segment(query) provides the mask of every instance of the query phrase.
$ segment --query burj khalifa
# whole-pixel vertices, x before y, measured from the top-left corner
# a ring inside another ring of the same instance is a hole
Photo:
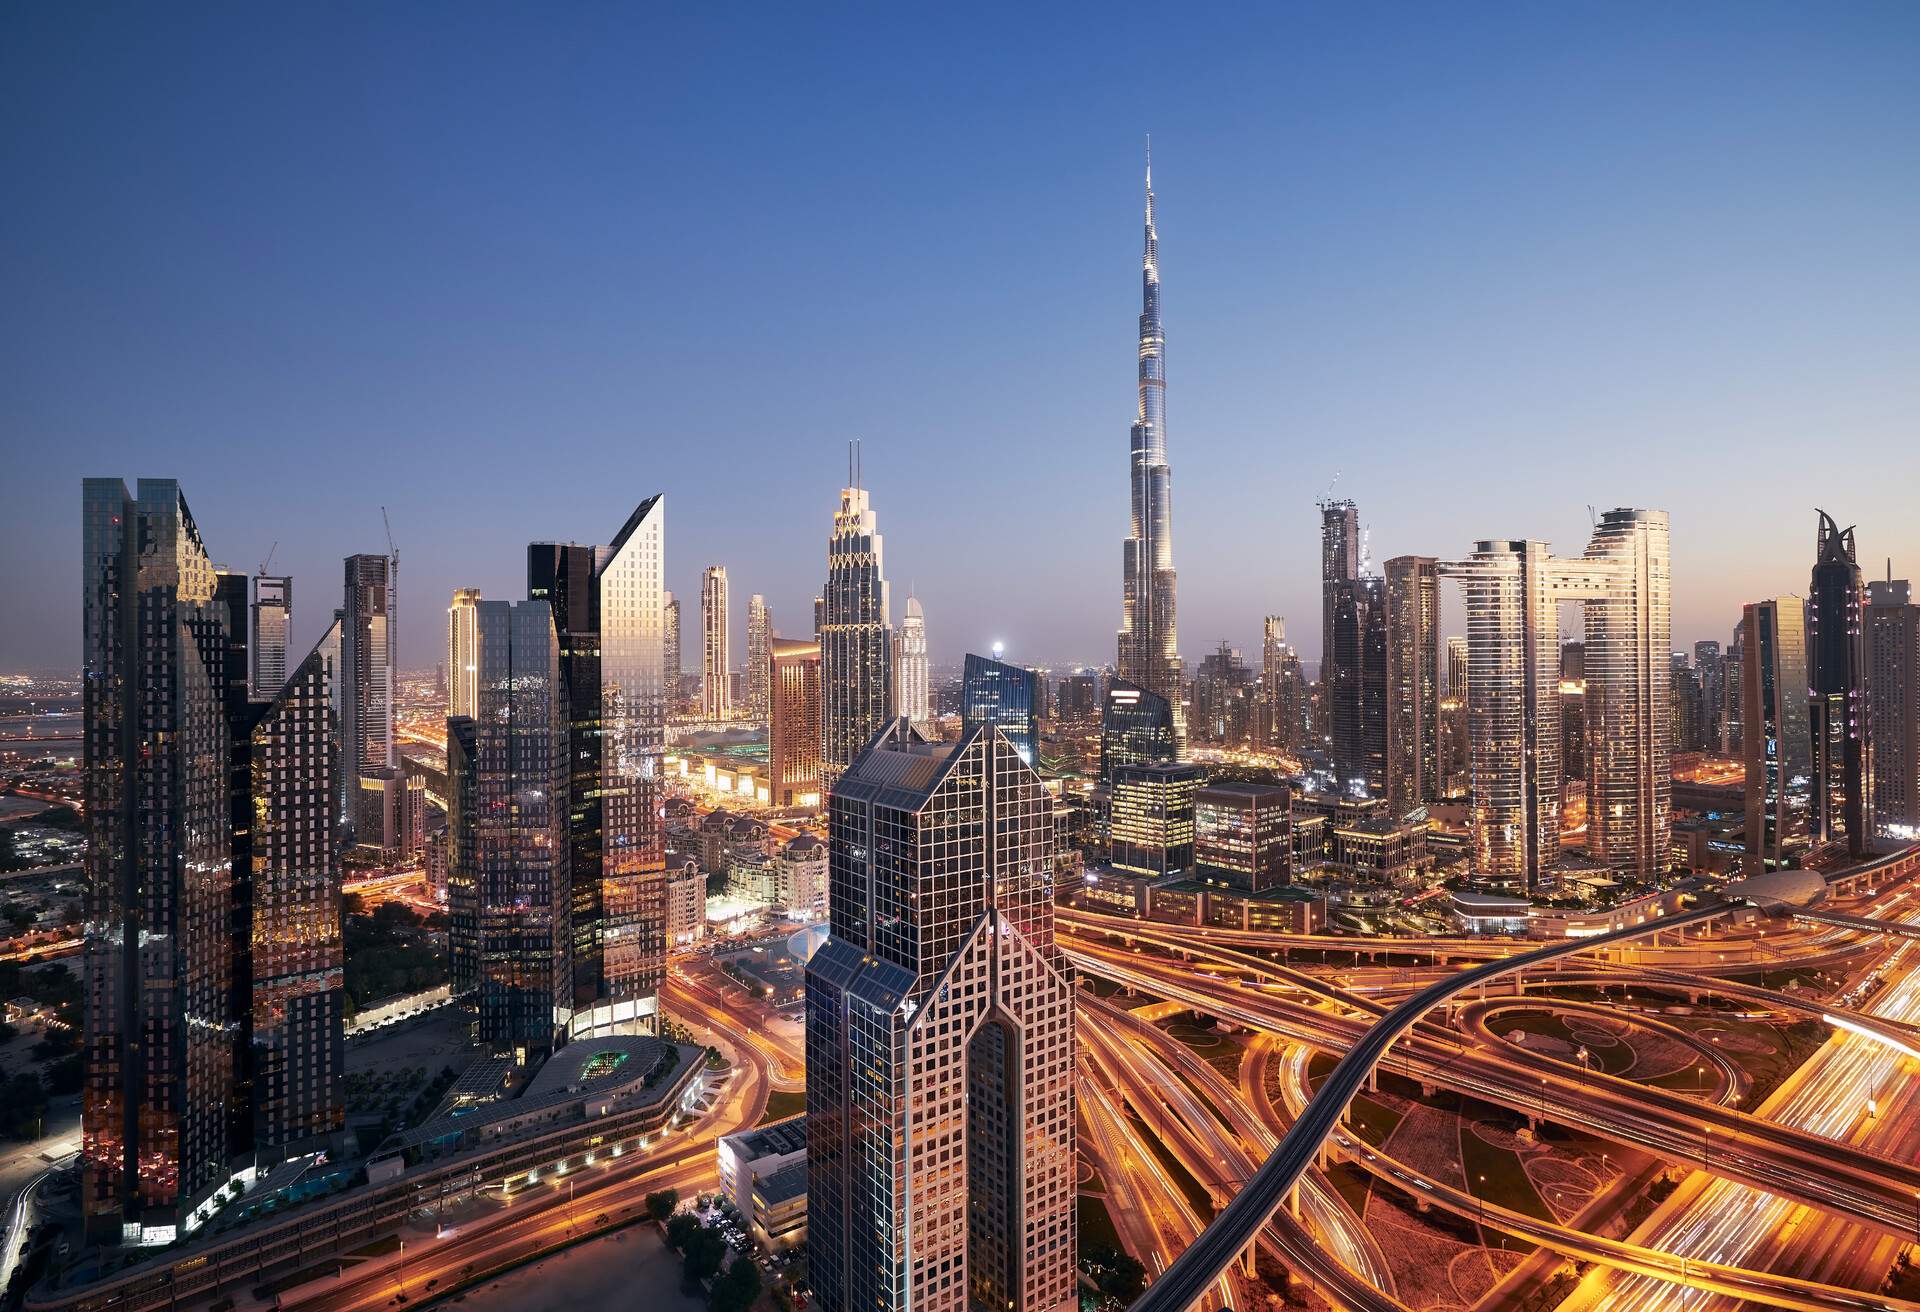
[[[1121,679],[1164,697],[1172,710],[1177,752],[1184,757],[1186,737],[1183,701],[1183,669],[1178,650],[1176,619],[1176,583],[1172,552],[1170,470],[1167,460],[1164,420],[1165,413],[1164,334],[1162,322],[1150,150],[1146,168],[1143,309],[1139,322],[1138,407],[1131,433],[1131,531],[1124,545],[1123,619],[1118,636],[1118,674]]]

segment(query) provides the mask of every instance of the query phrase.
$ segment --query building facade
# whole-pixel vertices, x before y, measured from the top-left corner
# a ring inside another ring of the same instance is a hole
[[[1812,740],[1813,793],[1812,838],[1816,846],[1836,845],[1856,860],[1870,848],[1869,819],[1873,807],[1867,792],[1872,776],[1867,763],[1863,643],[1865,590],[1857,563],[1853,528],[1843,529],[1823,510],[1819,514],[1817,554],[1805,607],[1809,680],[1808,725]]]
[[[1161,314],[1154,197],[1149,160],[1146,179],[1144,250],[1142,270],[1143,309],[1139,319],[1137,412],[1131,431],[1130,474],[1131,500],[1130,532],[1123,544],[1123,613],[1117,641],[1119,678],[1164,699],[1172,713],[1176,760],[1185,752],[1184,674],[1178,647],[1176,590],[1171,519],[1171,477],[1165,431],[1165,337]]]
[[[1178,725],[1169,703],[1157,694],[1116,680],[1109,687],[1103,704],[1101,742],[1101,780],[1111,785],[1115,769],[1127,765],[1166,763],[1176,761],[1179,747]]]
[[[1386,700],[1386,795],[1392,812],[1402,815],[1443,795],[1439,771],[1440,632],[1437,562],[1432,557],[1402,556],[1387,561],[1385,578]]]
[[[1811,840],[1813,799],[1812,739],[1808,729],[1807,649],[1803,604],[1798,597],[1785,596],[1745,606],[1741,634],[1743,690],[1742,720],[1746,786],[1747,868],[1751,873],[1799,864]]]
[[[902,623],[894,638],[893,663],[896,698],[895,714],[916,723],[928,723],[932,714],[929,677],[929,656],[924,611],[916,596],[910,595],[905,605]]]
[[[822,791],[830,791],[836,778],[893,715],[894,704],[889,590],[884,571],[883,539],[866,489],[858,486],[843,488],[828,547],[828,572],[817,631],[821,650],[822,725],[821,775]]]
[[[746,687],[749,719],[764,723],[769,713],[770,649],[772,618],[770,608],[761,594],[751,594],[748,606]]]
[[[710,721],[727,719],[731,716],[730,679],[730,625],[727,572],[723,565],[711,565],[703,572],[702,591],[702,624],[703,648],[701,688],[702,696],[701,716]]]
[[[1037,677],[1033,671],[999,660],[969,653],[965,658],[962,689],[962,715],[964,731],[980,725],[995,725],[1012,742],[1022,761],[1032,767],[1038,760]]]
[[[454,591],[448,608],[447,673],[448,694],[447,715],[472,717],[477,714],[475,687],[477,635],[475,606],[482,599],[480,589],[461,588]]]
[[[397,764],[394,734],[395,651],[394,638],[397,607],[395,562],[387,555],[359,554],[345,558],[344,626],[342,630],[343,736],[346,782],[360,774],[394,768]],[[374,849],[397,847],[397,835],[382,829],[380,813],[369,810],[365,815],[351,815],[356,842]]]
[[[1202,784],[1194,794],[1194,864],[1199,878],[1256,893],[1290,883],[1291,859],[1290,791],[1283,785],[1224,781]]]
[[[1200,767],[1185,763],[1127,765],[1114,769],[1110,816],[1111,866],[1130,873],[1164,875],[1188,872],[1193,868],[1195,853],[1195,805],[1201,777]]]
[[[1889,579],[1869,583],[1864,638],[1866,711],[1866,737],[1871,746],[1871,792],[1875,833],[1904,840],[1920,836],[1920,607],[1912,603],[1908,581]]]
[[[1024,1312],[1070,1312],[1077,1304],[1073,988],[1069,969],[1053,940],[1053,806],[1041,782],[997,729],[978,727],[956,743],[932,744],[898,721],[852,763],[832,794],[829,935],[807,967],[807,1132],[810,1278],[822,1312],[958,1312],[976,1306]]]
[[[279,690],[287,676],[291,627],[291,577],[259,574],[253,577],[250,616],[249,653],[250,657],[249,688],[254,699],[271,699]]]
[[[819,807],[821,800],[822,689],[821,684],[821,650],[817,641],[775,638],[770,643],[769,770],[770,802],[777,807]]]

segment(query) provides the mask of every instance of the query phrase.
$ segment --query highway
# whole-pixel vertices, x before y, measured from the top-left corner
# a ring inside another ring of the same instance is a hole
[[[1517,969],[1546,964],[1558,958],[1717,918],[1730,909],[1715,905],[1586,939],[1553,944],[1505,959],[1479,964],[1426,988],[1372,1024],[1336,1066],[1282,1142],[1200,1236],[1132,1306],[1132,1312],[1184,1312],[1213,1284],[1287,1199],[1356,1095],[1393,1043],[1433,1009],[1462,992]]]

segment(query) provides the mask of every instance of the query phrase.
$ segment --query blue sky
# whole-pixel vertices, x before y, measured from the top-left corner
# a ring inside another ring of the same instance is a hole
[[[1577,551],[1591,506],[1654,505],[1673,514],[1676,646],[1729,634],[1742,600],[1806,587],[1817,504],[1858,525],[1868,572],[1920,573],[1919,7],[1867,4],[1016,7],[421,5],[7,6],[0,20],[0,542],[0,669],[72,667],[78,656],[79,479],[95,474],[178,476],[217,557],[250,569],[273,543],[296,581],[296,636],[310,640],[337,599],[342,555],[381,547],[384,502],[403,552],[404,660],[434,661],[452,587],[519,597],[529,539],[606,540],[642,496],[667,493],[671,586],[694,599],[704,564],[727,564],[738,609],[758,590],[788,633],[807,629],[849,437],[861,436],[900,607],[910,581],[924,601],[936,660],[1002,639],[1017,659],[1109,661],[1118,611],[1138,292],[1141,137],[1153,133],[1161,226],[1181,635],[1190,663],[1222,637],[1255,649],[1260,615],[1279,611],[1309,658],[1319,654],[1315,500],[1331,485],[1359,501],[1374,554],[1463,555],[1478,536],[1538,536]]]

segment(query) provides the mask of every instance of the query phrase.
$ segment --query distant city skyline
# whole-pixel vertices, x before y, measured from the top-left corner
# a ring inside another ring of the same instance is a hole
[[[1905,153],[1920,94],[1909,74],[1920,10],[1703,6],[1661,15],[1657,39],[1603,12],[1203,13],[1165,42],[1152,110],[1139,107],[1134,21],[1029,15],[1017,44],[975,14],[844,25],[804,15],[439,16],[429,11],[121,15],[110,32],[72,9],[11,13],[0,42],[0,157],[22,186],[0,223],[0,349],[14,366],[0,396],[8,488],[0,529],[6,571],[0,669],[72,672],[81,655],[71,503],[81,477],[122,470],[178,478],[227,566],[294,578],[293,649],[308,647],[330,619],[344,557],[384,551],[383,503],[407,567],[398,662],[431,670],[454,588],[518,599],[526,541],[588,539],[655,491],[672,503],[666,582],[684,598],[714,561],[803,638],[847,438],[865,439],[865,483],[887,512],[891,575],[938,615],[929,654],[943,668],[1000,640],[1018,662],[1107,664],[1121,620],[1113,583],[1138,295],[1140,146],[1153,133],[1175,457],[1183,653],[1191,660],[1223,639],[1257,654],[1263,615],[1282,614],[1305,662],[1319,662],[1318,498],[1354,498],[1376,563],[1407,553],[1461,559],[1481,536],[1538,537],[1569,553],[1590,535],[1585,505],[1657,508],[1672,519],[1673,644],[1729,640],[1744,603],[1804,590],[1812,507],[1856,525],[1865,576],[1920,574],[1920,526],[1910,512],[1920,271],[1907,250],[1920,199]],[[1442,585],[1443,632],[1460,633],[1457,587]]]

